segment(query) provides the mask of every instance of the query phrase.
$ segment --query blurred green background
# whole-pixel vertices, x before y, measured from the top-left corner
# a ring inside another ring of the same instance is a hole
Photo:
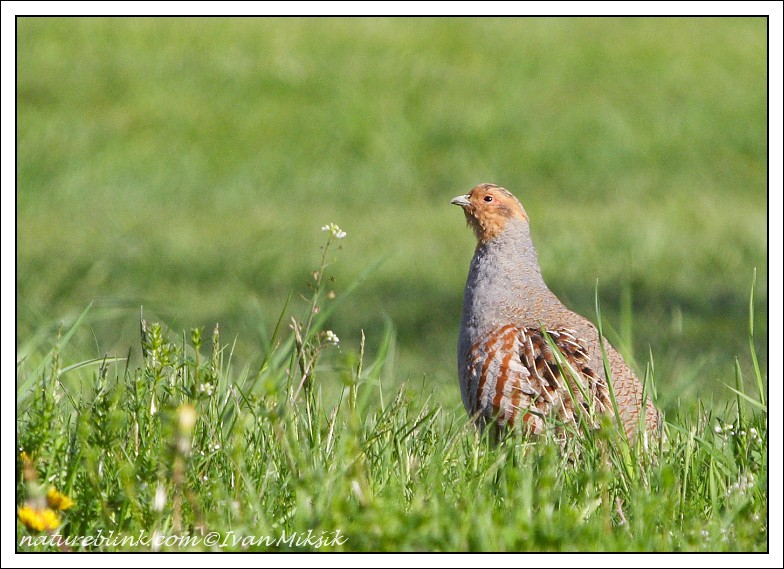
[[[356,350],[361,327],[366,331],[370,353],[378,346],[387,317],[398,331],[394,378],[430,387],[445,404],[460,408],[454,358],[463,288],[475,240],[449,199],[481,182],[496,182],[517,194],[527,208],[545,279],[567,305],[594,320],[594,287],[598,278],[603,317],[613,340],[643,368],[652,351],[661,403],[728,396],[718,380],[732,383],[735,356],[748,372],[748,303],[753,270],[757,267],[756,336],[763,371],[767,371],[767,21],[763,18],[452,18],[448,19],[18,18],[17,23],[17,347],[21,356],[49,348],[58,326],[94,302],[88,326],[71,346],[70,360],[138,350],[138,314],[163,321],[175,331],[220,323],[224,337],[237,339],[234,360],[253,368],[290,291],[298,311],[325,238],[320,226],[333,221],[348,233],[329,270],[340,302],[328,325],[340,336],[343,352]],[[340,294],[381,259],[383,263],[348,297]]]

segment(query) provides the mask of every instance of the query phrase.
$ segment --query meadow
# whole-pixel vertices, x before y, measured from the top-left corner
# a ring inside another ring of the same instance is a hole
[[[339,530],[348,539],[331,550],[758,551],[767,550],[767,21],[761,18],[587,19],[68,19],[22,18],[17,21],[17,269],[16,277],[18,505],[41,503],[50,484],[75,501],[62,515],[62,535],[120,532],[261,535]],[[457,386],[455,352],[463,288],[474,241],[451,198],[486,180],[514,191],[527,209],[546,282],[568,306],[596,321],[598,304],[606,335],[641,372],[655,379],[657,403],[668,419],[668,445],[645,450],[623,444],[608,425],[597,433],[582,433],[565,453],[551,442],[505,441],[495,448],[480,440],[467,421]],[[331,222],[347,233],[341,240],[320,229]]]

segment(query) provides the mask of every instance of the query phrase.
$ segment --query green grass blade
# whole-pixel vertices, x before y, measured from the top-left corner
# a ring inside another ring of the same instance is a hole
[[[757,356],[754,338],[754,291],[756,279],[756,267],[753,272],[753,276],[750,294],[749,307],[749,345],[756,382],[760,400],[763,406],[766,404],[766,392]]]
[[[74,322],[60,339],[57,346],[53,347],[38,365],[21,384],[17,383],[16,405],[18,410],[26,402],[32,393],[32,387],[39,381],[55,350],[62,346],[67,345],[72,336],[80,326],[86,317],[92,306],[91,302]]]

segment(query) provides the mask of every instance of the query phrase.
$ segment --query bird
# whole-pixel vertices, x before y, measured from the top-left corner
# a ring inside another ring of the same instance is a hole
[[[505,188],[484,182],[450,201],[463,209],[467,223],[475,233],[477,244],[470,266],[465,289],[457,352],[457,362],[462,401],[469,415],[482,430],[492,425],[495,434],[518,427],[533,435],[542,435],[551,425],[556,437],[563,443],[570,429],[584,420],[593,428],[598,426],[601,415],[610,416],[631,442],[638,433],[646,446],[650,435],[659,432],[662,418],[636,375],[617,350],[602,337],[593,323],[566,307],[545,284],[531,236],[528,215],[519,200]]]

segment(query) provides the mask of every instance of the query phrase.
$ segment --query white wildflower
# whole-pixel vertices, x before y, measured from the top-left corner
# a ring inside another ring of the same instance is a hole
[[[752,487],[755,481],[753,474],[748,473],[746,474],[742,474],[737,481],[730,485],[726,493],[727,497],[734,495],[743,495]]]
[[[328,330],[325,334],[325,338],[326,342],[335,346],[339,345],[339,338],[332,330]]]
[[[329,231],[334,238],[338,239],[342,239],[347,236],[345,231],[341,230],[339,226],[333,223],[327,224],[329,225],[325,225],[320,229],[323,231]]]
[[[362,487],[359,482],[355,478],[351,482],[351,488],[354,495],[357,499],[360,504],[365,504],[366,502],[365,496]]]
[[[214,386],[212,383],[208,382],[207,383],[203,383],[199,384],[199,392],[204,393],[209,397],[213,394],[214,390]]]
[[[166,502],[166,490],[162,483],[158,483],[155,493],[153,504],[153,510],[160,512],[164,509]]]

